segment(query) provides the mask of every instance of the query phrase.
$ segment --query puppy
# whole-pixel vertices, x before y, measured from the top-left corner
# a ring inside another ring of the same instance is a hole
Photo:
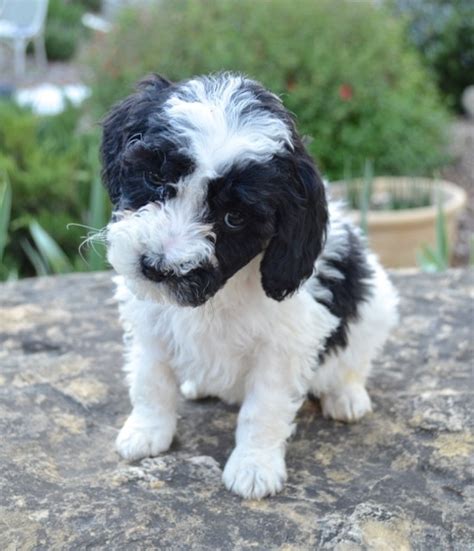
[[[295,128],[294,120],[278,98],[254,81],[237,74],[225,73],[195,78],[175,84],[155,74],[139,84],[136,92],[113,108],[103,123],[103,180],[115,208],[107,230],[108,260],[117,272],[121,318],[126,330],[128,382],[133,409],[116,439],[117,451],[129,461],[166,452],[176,432],[178,389],[189,399],[213,395],[227,402],[241,404],[236,433],[236,445],[223,471],[223,482],[228,489],[245,498],[260,498],[280,492],[286,479],[285,444],[293,432],[296,412],[309,392],[320,397],[323,415],[344,421],[356,421],[372,409],[365,383],[373,360],[396,321],[397,294],[374,256],[368,252],[355,227],[343,220],[335,207],[328,208],[325,187]]]

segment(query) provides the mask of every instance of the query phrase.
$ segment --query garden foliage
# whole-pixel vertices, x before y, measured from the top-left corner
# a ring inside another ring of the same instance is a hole
[[[393,10],[398,15],[402,15],[406,20],[409,38],[421,53],[423,60],[430,70],[443,94],[454,108],[460,111],[462,94],[467,86],[474,84],[474,0],[389,0]]]
[[[148,3],[151,8],[125,11],[112,34],[95,36],[86,58],[91,77],[93,120],[98,121],[113,103],[131,92],[134,83],[148,72],[160,72],[175,80],[222,70],[237,70],[257,79],[280,96],[288,108],[295,114],[301,133],[312,138],[309,146],[324,173],[331,178],[341,178],[349,165],[355,178],[370,164],[375,174],[428,174],[443,161],[443,146],[447,117],[434,87],[416,52],[408,45],[402,23],[373,2],[342,0],[298,0],[297,7],[287,0],[162,0]],[[99,125],[88,127],[89,111],[69,108],[59,116],[41,117],[8,103],[0,102],[0,279],[76,269],[101,269],[104,259],[85,249],[88,265],[79,257],[78,246],[89,230],[67,225],[77,223],[99,229],[105,225],[108,217],[105,193],[100,184],[98,159]],[[96,6],[96,0],[51,0],[46,31],[49,58],[72,56],[82,35],[80,18],[84,10]]]
[[[38,272],[29,252],[39,236],[42,243],[48,239],[44,234],[50,235],[59,248],[65,251],[70,260],[70,266],[84,270],[88,267],[78,256],[78,247],[86,230],[75,227],[68,229],[67,225],[71,223],[90,223],[90,212],[94,210],[94,222],[104,225],[108,215],[105,199],[97,198],[94,205],[90,206],[90,199],[93,193],[99,170],[98,153],[99,142],[98,127],[79,132],[79,111],[71,107],[61,114],[53,117],[39,117],[27,110],[5,102],[0,102],[0,189],[8,189],[11,196],[8,211],[6,202],[2,203],[5,211],[1,217],[1,226],[7,219],[8,227],[4,239],[2,268],[0,278],[15,274],[22,276],[33,275]],[[50,271],[55,271],[53,263]]]
[[[100,6],[100,2],[93,0],[49,0],[49,4],[46,24],[45,37],[46,50],[48,59],[53,60],[68,60],[72,58],[77,51],[80,41],[86,34],[86,30],[81,22],[81,18],[85,11],[90,10],[97,11]]]
[[[402,23],[371,2],[342,0],[299,0],[296,9],[294,3],[281,0],[161,0],[155,9],[125,12],[114,32],[104,37],[98,37],[89,52],[89,61],[92,67],[93,100],[97,114],[103,114],[111,104],[130,92],[134,82],[148,72],[159,72],[176,81],[197,74],[226,70],[241,71],[258,80],[281,96],[286,106],[295,114],[302,133],[313,138],[310,147],[324,173],[331,177],[341,178],[347,161],[360,174],[367,159],[373,159],[375,173],[406,174],[426,174],[441,162],[447,117],[433,85],[413,48],[407,44]]]

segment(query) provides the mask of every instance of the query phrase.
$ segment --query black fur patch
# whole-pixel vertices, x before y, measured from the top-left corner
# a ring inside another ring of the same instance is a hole
[[[160,171],[163,162],[157,152],[163,150],[163,144],[157,144],[154,136],[161,135],[167,126],[153,120],[153,116],[159,120],[160,109],[175,86],[159,75],[152,75],[138,83],[136,92],[114,106],[103,121],[103,136],[101,148],[102,170],[102,178],[105,186],[115,207],[126,208],[137,208],[157,199],[152,189],[147,189],[140,184],[145,170]],[[137,168],[130,171],[134,161],[138,161]],[[168,144],[171,149],[173,144]]]
[[[262,285],[267,295],[279,301],[295,291],[312,273],[315,261],[323,242],[327,219],[326,203],[323,186],[310,159],[303,150],[295,154],[277,154],[267,163],[252,162],[243,167],[236,166],[221,177],[209,183],[208,193],[209,219],[213,224],[216,237],[216,254],[224,279],[230,277],[260,252],[265,251],[261,265]],[[230,231],[224,226],[225,213],[236,211],[241,215],[245,223],[239,231]]]
[[[259,163],[253,162],[244,167],[234,167],[220,177],[209,182],[207,201],[209,210],[207,219],[212,223],[216,239],[215,252],[225,281],[260,253],[275,233],[276,215],[278,204],[278,189],[287,185],[287,179],[276,161],[267,163]],[[242,227],[237,230],[230,230],[225,223],[225,217],[228,212],[237,212],[241,215],[243,222]]]
[[[358,319],[360,305],[371,297],[371,285],[369,281],[374,272],[368,264],[364,248],[358,237],[349,226],[345,226],[347,237],[348,253],[340,260],[326,260],[327,264],[344,275],[344,279],[330,279],[321,274],[316,274],[321,286],[329,290],[332,294],[332,300],[327,302],[320,299],[315,299],[328,308],[330,312],[341,320],[339,326],[327,339],[323,350],[319,356],[320,364],[330,354],[338,349],[345,348],[348,343],[348,327],[349,323]]]
[[[182,293],[182,303],[189,293],[191,304],[199,304],[217,291],[228,279],[260,253],[264,253],[260,267],[262,287],[269,297],[281,301],[296,291],[312,274],[315,261],[324,244],[328,216],[324,185],[296,130],[293,117],[284,107],[278,98],[253,81],[242,79],[241,87],[233,93],[251,93],[254,97],[240,116],[249,118],[253,112],[266,112],[284,121],[291,134],[291,144],[287,144],[267,162],[236,162],[233,167],[209,182],[207,202],[208,219],[213,225],[216,236],[215,251],[219,267],[206,266],[180,279],[177,285],[188,291]],[[102,148],[103,180],[116,210],[137,210],[148,203],[172,200],[177,194],[177,183],[199,166],[200,159],[194,158],[187,142],[174,132],[172,119],[164,106],[172,93],[189,101],[194,100],[185,83],[174,84],[161,77],[155,75],[140,83],[136,92],[115,106],[104,120]],[[225,226],[225,215],[236,214],[245,221],[237,230]],[[215,86],[214,80],[203,77],[204,86]],[[203,288],[199,293],[194,289],[201,284]],[[225,73],[215,78],[227,79]]]

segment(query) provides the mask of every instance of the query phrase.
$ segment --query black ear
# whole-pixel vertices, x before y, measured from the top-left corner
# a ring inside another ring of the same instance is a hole
[[[312,274],[315,262],[323,246],[328,219],[328,215],[324,184],[319,176],[312,160],[302,148],[299,153],[295,154],[292,176],[282,196],[277,212],[277,221],[276,234],[270,242],[266,250],[260,267],[262,278],[262,285],[267,295],[276,300],[281,301],[295,291]]]
[[[138,83],[136,92],[120,102],[115,104],[102,122],[103,132],[101,148],[102,170],[102,179],[113,203],[117,204],[120,198],[121,190],[122,155],[126,146],[131,140],[138,139],[147,129],[150,106],[157,101],[160,93],[173,84],[165,78],[156,74],[152,74]]]

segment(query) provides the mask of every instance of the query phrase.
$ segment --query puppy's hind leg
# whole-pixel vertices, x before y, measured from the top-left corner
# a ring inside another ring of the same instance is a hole
[[[324,415],[340,421],[353,422],[358,420],[368,413],[372,411],[371,401],[365,386],[368,377],[375,357],[382,348],[391,330],[398,320],[397,306],[398,298],[396,293],[386,275],[378,265],[374,264],[373,294],[369,300],[360,306],[357,319],[350,322],[347,329],[347,345],[328,352],[327,356],[322,365],[316,370],[311,385],[311,391],[321,399],[322,410]]]
[[[366,379],[371,366],[360,369],[355,369],[346,365],[341,361],[335,366],[336,360],[332,360],[329,365],[324,365],[321,369],[319,381],[315,383],[316,387],[324,390],[318,392],[321,400],[321,405],[324,416],[337,420],[347,422],[353,422],[357,421],[372,410],[371,400],[365,386]],[[330,376],[332,382],[324,384],[321,381],[328,378],[329,372],[332,372]]]

